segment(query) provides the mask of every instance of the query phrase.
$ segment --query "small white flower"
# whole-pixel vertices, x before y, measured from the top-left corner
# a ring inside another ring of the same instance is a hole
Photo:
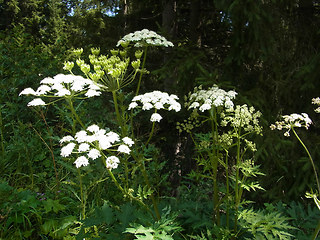
[[[90,146],[88,143],[81,143],[78,148],[78,151],[81,152],[85,152],[89,150]]]
[[[105,135],[108,137],[109,142],[113,144],[115,142],[120,140],[120,138],[118,134],[114,132],[111,131]]]
[[[65,88],[62,88],[58,90],[59,91],[55,93],[55,96],[62,97],[67,95],[71,95],[71,92]]]
[[[115,156],[111,156],[107,158],[106,161],[106,167],[109,169],[113,169],[117,168],[119,163],[120,163],[120,160]]]
[[[134,144],[134,142],[131,138],[127,137],[124,137],[122,140],[124,143],[130,147]]]
[[[74,163],[76,166],[78,168],[82,166],[86,166],[90,164],[89,163],[88,159],[84,156],[79,156],[81,157],[78,157]]]
[[[75,136],[76,141],[79,143],[86,142],[87,140],[87,132],[83,130],[78,132],[77,132]]]
[[[24,90],[20,92],[19,96],[24,95],[36,95],[36,92],[31,88],[28,88],[24,89]]]
[[[98,132],[100,128],[98,128],[100,127],[94,124],[90,126],[86,129],[90,132],[95,133],[97,133]]]
[[[130,110],[137,107],[139,105],[135,102],[131,102],[129,105],[128,110]]]
[[[40,85],[37,90],[36,89],[35,95],[40,96],[40,95],[44,95],[48,92],[51,91],[51,87],[47,85]]]
[[[153,122],[161,122],[159,121],[163,118],[162,117],[161,115],[157,113],[153,113],[151,116],[150,121]]]
[[[70,143],[68,144],[61,149],[61,156],[64,157],[68,157],[72,152],[76,144],[74,143]]]
[[[105,135],[101,135],[98,137],[99,147],[100,149],[105,150],[111,147],[112,147],[112,143],[111,145],[109,138]]]
[[[85,94],[85,96],[89,97],[100,96],[101,94],[101,92],[95,90],[89,89]]]
[[[144,104],[143,105],[142,110],[149,110],[153,108],[153,105],[151,103],[147,102]]]
[[[91,149],[88,154],[88,157],[94,160],[101,156],[100,152],[98,151],[100,150],[95,149]]]
[[[129,149],[130,148],[126,145],[123,144],[119,146],[117,150],[119,152],[129,154],[131,150]]]
[[[45,102],[40,98],[36,98],[34,99],[27,104],[27,106],[38,106],[45,105]]]
[[[205,112],[203,111],[207,110],[211,109],[211,105],[209,104],[204,104],[198,109],[202,112]]]
[[[59,143],[60,141],[60,144],[67,142],[73,141],[74,139],[71,135],[67,135],[69,136],[66,136],[61,139],[60,139]]]

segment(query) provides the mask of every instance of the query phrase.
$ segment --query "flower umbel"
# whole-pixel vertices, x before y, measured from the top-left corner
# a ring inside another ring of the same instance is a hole
[[[320,99],[318,96],[317,98],[313,98],[312,100],[312,104],[314,104],[318,106],[316,110],[315,108],[315,110],[316,113],[320,113]]]
[[[85,130],[80,131],[76,133],[74,137],[69,135],[64,137],[60,140],[60,144],[64,145],[61,150],[61,157],[70,157],[74,152],[78,157],[74,163],[77,168],[89,165],[89,159],[94,160],[102,156],[108,159],[106,156],[106,154],[115,152],[129,154],[131,150],[129,149],[134,143],[132,139],[128,137],[125,137],[121,140],[118,134],[114,132],[101,129],[96,125],[91,125]],[[119,161],[114,160],[114,158],[110,158],[113,159],[112,164],[110,163],[112,167],[108,167],[108,160],[107,163],[107,168],[114,168],[118,166]]]
[[[101,94],[99,86],[89,79],[86,79],[80,76],[59,74],[52,78],[45,78],[40,82],[41,84],[35,92],[32,88],[27,88],[20,92],[19,96],[22,95],[31,95],[39,97],[45,97],[56,98],[67,97],[90,98],[88,97],[98,96]],[[27,104],[30,106],[45,105],[46,103],[40,98],[36,98]],[[85,96],[80,97],[83,93]]]
[[[143,29],[143,30],[132,33],[125,35],[122,39],[118,41],[117,46],[117,47],[121,45],[124,47],[128,46],[131,43],[133,43],[135,47],[154,46],[172,47],[174,46],[172,42],[168,41],[167,39],[153,31],[151,31],[147,29]]]
[[[179,102],[177,102],[178,98],[176,95],[172,94],[170,95],[167,93],[159,91],[155,91],[147,93],[146,93],[142,95],[135,96],[129,106],[128,110],[130,110],[139,107],[138,103],[142,104],[142,110],[147,110],[154,109],[155,111],[163,109],[170,111],[173,110],[177,112],[181,111],[181,106]],[[158,121],[159,123],[162,118],[161,115],[157,113],[153,113],[150,120],[152,122]]]
[[[198,109],[202,112],[209,110],[213,107],[223,107],[223,106],[228,109],[233,107],[234,105],[232,101],[236,96],[238,94],[234,91],[228,91],[228,92],[224,90],[219,88],[218,86],[214,85],[213,87],[206,90],[203,90],[201,86],[195,88],[193,93],[189,93],[188,97],[187,98],[189,101],[185,104],[188,109]]]
[[[312,120],[309,118],[308,114],[304,113],[299,114],[293,113],[294,114],[287,115],[283,115],[282,117],[282,121],[278,121],[273,124],[270,126],[271,130],[275,130],[276,129],[282,131],[280,130],[285,129],[286,131],[284,134],[284,136],[289,137],[290,135],[290,130],[295,127],[303,127],[307,129],[308,129],[311,124],[312,124]]]

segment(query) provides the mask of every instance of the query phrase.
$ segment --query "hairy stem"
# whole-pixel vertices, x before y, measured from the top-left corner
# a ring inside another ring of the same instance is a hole
[[[144,54],[143,61],[140,74],[137,87],[136,91],[136,95],[135,93],[136,97],[139,93],[141,83],[143,72],[144,67],[145,65],[147,53],[147,45],[144,50]]]
[[[296,137],[307,153],[310,161],[312,165],[314,172],[315,176],[318,189],[318,193],[320,194],[320,187],[317,171],[313,160],[309,151],[303,142],[298,135],[294,129],[294,127],[291,127],[291,128],[293,132]]]

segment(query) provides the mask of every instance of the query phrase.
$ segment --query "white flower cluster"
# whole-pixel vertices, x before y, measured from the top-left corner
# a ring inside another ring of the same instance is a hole
[[[320,113],[320,99],[318,96],[317,98],[313,98],[312,100],[312,104],[318,105],[317,109],[315,109],[316,114],[317,113]]]
[[[126,46],[131,43],[134,43],[134,47],[155,46],[174,47],[173,43],[167,40],[162,36],[153,31],[151,31],[147,29],[144,29],[140,31],[135,31],[134,33],[130,33],[126,35],[120,40],[118,41],[117,46]]]
[[[32,88],[27,88],[22,91],[19,95],[30,95],[42,97],[58,97],[71,96],[75,96],[85,93],[83,94],[87,97],[99,96],[101,94],[99,86],[92,81],[84,78],[80,76],[59,74],[52,78],[48,77],[41,80],[41,84],[35,92]],[[45,105],[46,103],[40,98],[36,98],[29,102],[27,106],[32,106]]]
[[[241,106],[237,105],[234,110],[233,108],[226,109],[226,113],[221,113],[222,122],[221,120],[221,126],[226,126],[229,124],[234,128],[242,128],[244,131],[249,132],[256,132],[257,134],[261,134],[262,130],[262,128],[259,124],[259,119],[262,115],[260,111],[255,111],[255,107],[249,107],[245,104]]]
[[[284,136],[289,137],[291,128],[296,127],[305,127],[307,130],[312,123],[312,121],[309,117],[308,114],[304,113],[298,114],[294,113],[290,115],[283,115],[282,118],[283,119],[282,121],[278,121],[273,124],[270,126],[271,130],[275,130],[276,129],[281,131],[282,129],[286,129],[286,131],[284,134]]]
[[[209,110],[213,107],[218,107],[223,106],[228,109],[229,108],[233,108],[234,104],[232,100],[236,97],[237,93],[234,91],[228,91],[228,92],[222,89],[221,89],[216,85],[213,86],[213,87],[206,90],[203,90],[201,86],[199,87],[195,87],[193,93],[189,93],[188,98],[187,96],[188,102],[185,104],[188,109],[198,109],[202,112],[206,111],[204,110]]]
[[[96,125],[91,125],[85,130],[80,131],[76,133],[74,137],[70,135],[64,137],[60,140],[60,144],[64,145],[61,149],[61,153],[60,153],[62,157],[69,157],[72,153],[81,154],[74,163],[77,168],[89,165],[89,159],[94,160],[102,156],[104,150],[115,151],[121,153],[130,154],[130,148],[134,143],[131,138],[127,137],[120,139],[120,136],[116,133],[111,131],[109,132],[103,129],[101,129]],[[111,156],[106,159],[106,168],[111,169],[117,168],[119,161],[118,157],[114,156]]]
[[[179,102],[177,102],[178,98],[176,95],[172,94],[170,95],[167,93],[159,91],[154,91],[152,92],[146,93],[142,95],[135,96],[129,106],[128,110],[130,110],[138,107],[139,106],[138,102],[142,103],[142,110],[146,110],[155,109],[156,111],[161,109],[165,109],[170,111],[174,109],[177,113],[181,110],[181,106]],[[153,122],[157,121],[158,123],[162,119],[161,115],[156,112],[152,114],[150,121]]]

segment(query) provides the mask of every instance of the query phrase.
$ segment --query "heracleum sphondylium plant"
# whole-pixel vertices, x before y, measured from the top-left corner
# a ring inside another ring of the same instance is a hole
[[[68,75],[60,74],[52,78],[46,78],[41,81],[41,86],[36,90],[28,88],[22,91],[20,95],[32,95],[37,97],[27,105],[33,107],[42,105],[57,104],[58,100],[65,99],[69,105],[73,122],[71,131],[67,130],[69,134],[60,140],[61,148],[60,154],[63,158],[68,159],[77,170],[79,177],[80,198],[82,206],[80,215],[82,220],[86,217],[86,205],[87,193],[83,179],[88,176],[85,172],[97,161],[103,161],[105,171],[109,173],[111,179],[124,197],[137,202],[147,210],[156,219],[160,218],[156,200],[153,195],[153,188],[148,178],[146,161],[143,155],[144,148],[150,140],[153,131],[152,129],[146,145],[138,146],[141,141],[134,139],[135,145],[129,136],[134,136],[133,124],[128,121],[128,117],[131,113],[130,121],[134,117],[132,113],[137,106],[131,105],[130,113],[127,106],[119,106],[118,97],[124,92],[124,88],[130,84],[134,83],[137,73],[141,73],[137,84],[136,97],[133,102],[140,104],[138,96],[142,75],[148,71],[144,69],[148,47],[172,47],[173,44],[154,32],[147,30],[141,30],[124,37],[119,43],[124,49],[110,51],[111,55],[100,54],[100,48],[92,48],[88,63],[82,56],[84,49],[77,49],[72,52],[77,58],[73,61],[65,62],[64,70],[69,71]],[[91,97],[98,97],[104,93],[112,93],[118,127],[116,132],[111,132],[94,125],[88,126],[76,113],[76,100],[84,100]],[[157,110],[175,110],[177,113],[180,109],[177,96],[162,93],[153,107],[154,112],[150,119],[153,125],[158,122],[163,118]],[[130,175],[133,168],[136,172],[139,167],[145,181],[145,187],[142,193],[130,187],[135,183],[130,184]],[[127,54],[131,47],[144,47],[135,51],[135,59],[131,61]],[[73,75],[73,67],[79,67],[85,77]],[[150,206],[146,203],[151,198],[154,212],[150,211]],[[104,178],[96,181],[103,182],[108,178]],[[79,132],[79,127],[76,123],[82,125]],[[158,96],[154,93],[153,99]],[[117,176],[112,172],[117,171]],[[139,60],[143,57],[143,61]]]
[[[284,137],[290,137],[290,132],[292,131],[294,135],[307,153],[309,159],[314,171],[317,187],[316,193],[313,193],[313,190],[311,190],[311,193],[307,192],[306,195],[307,198],[312,198],[320,211],[320,202],[319,198],[320,190],[320,184],[318,175],[317,170],[312,157],[307,147],[297,133],[296,128],[305,128],[307,131],[312,123],[312,121],[306,112],[301,114],[293,113],[293,114],[281,116],[281,121],[277,121],[273,124],[270,125],[271,130],[277,130],[281,131],[284,130]],[[316,239],[316,238],[320,231],[320,220],[319,223],[315,230],[314,235],[313,233],[312,239]],[[320,98],[313,98],[311,103],[320,106]],[[319,107],[314,111],[318,113],[320,112]]]
[[[234,90],[226,91],[215,85],[207,89],[202,89],[202,87],[196,87],[193,92],[188,94],[185,105],[186,108],[192,111],[191,116],[182,123],[178,123],[177,127],[180,132],[185,131],[189,133],[194,141],[197,150],[199,155],[197,159],[199,166],[202,166],[202,172],[199,176],[205,176],[213,181],[213,218],[214,224],[220,225],[220,217],[221,207],[223,204],[227,206],[226,212],[227,228],[229,228],[229,224],[230,207],[232,207],[235,213],[234,233],[237,233],[237,214],[241,199],[243,190],[252,190],[261,189],[260,185],[256,182],[249,181],[249,178],[262,174],[252,159],[245,159],[247,150],[255,151],[255,144],[251,141],[247,139],[250,134],[261,134],[262,130],[259,124],[259,120],[261,113],[253,108],[246,105],[239,106],[232,103],[237,94]],[[218,184],[218,172],[219,167],[225,168],[226,191],[223,198],[218,196],[222,194],[219,189]],[[207,123],[210,127],[208,133],[202,134],[196,133],[196,128]],[[228,155],[231,148],[236,148],[235,162],[231,163],[233,167],[229,168],[230,162],[227,161],[232,157]],[[233,194],[230,190],[231,185],[233,188]],[[230,201],[233,195],[233,202]]]

